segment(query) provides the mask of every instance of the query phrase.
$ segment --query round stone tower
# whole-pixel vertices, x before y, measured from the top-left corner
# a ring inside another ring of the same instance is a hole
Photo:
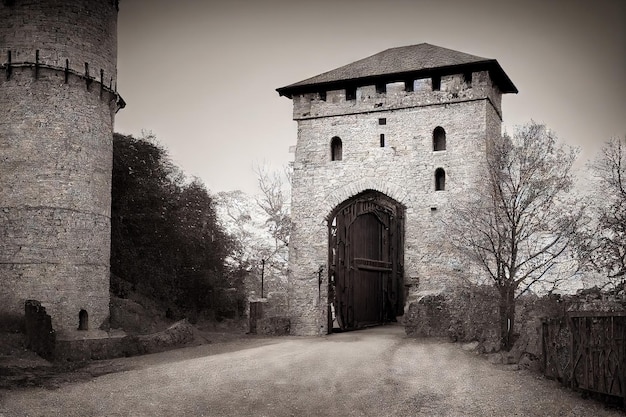
[[[12,320],[23,316],[25,299],[39,300],[52,319],[52,326],[58,332],[106,328],[109,312],[110,224],[113,115],[125,104],[116,91],[118,0],[3,0],[0,6],[0,156],[0,319]]]

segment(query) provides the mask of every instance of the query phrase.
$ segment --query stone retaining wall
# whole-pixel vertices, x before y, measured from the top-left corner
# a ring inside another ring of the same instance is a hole
[[[479,341],[479,349],[484,352],[493,352],[500,349],[498,294],[493,287],[485,286],[460,286],[453,291],[443,291],[424,293],[409,305],[407,313],[403,319],[408,337],[445,337],[453,341],[464,342]]]
[[[57,340],[55,347],[54,360],[59,361],[78,361],[97,360],[140,355],[159,352],[183,345],[193,340],[193,328],[186,319],[175,323],[164,331],[152,334],[127,336],[122,333],[117,335],[113,334],[104,334],[97,338],[76,338],[61,340]]]

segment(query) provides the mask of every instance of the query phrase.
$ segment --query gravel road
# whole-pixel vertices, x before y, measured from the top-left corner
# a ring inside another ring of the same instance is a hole
[[[624,416],[622,412],[585,399],[554,382],[527,371],[514,371],[490,363],[482,357],[462,350],[459,345],[428,339],[407,339],[401,326],[384,326],[370,329],[315,338],[302,337],[256,338],[199,346],[151,355],[95,363],[90,366],[108,368],[116,372],[85,380],[63,383],[53,389],[27,388],[0,391],[0,417],[19,416],[356,416]]]

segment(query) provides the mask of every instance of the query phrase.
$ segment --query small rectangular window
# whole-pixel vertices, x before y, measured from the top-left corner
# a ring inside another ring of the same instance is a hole
[[[384,134],[380,134],[380,147],[385,147],[385,136]]]
[[[326,91],[320,91],[319,96],[321,101],[326,101]]]
[[[376,91],[378,94],[382,94],[386,93],[387,89],[386,88],[386,84],[382,83],[384,84],[376,84]]]
[[[381,125],[386,125],[386,118],[379,118],[378,120],[378,124]]]
[[[346,100],[355,100],[356,98],[356,87],[347,87],[345,91],[346,93]]]
[[[413,92],[414,90],[414,81],[412,80],[407,80],[409,81],[405,81],[405,91],[408,92]]]
[[[441,85],[441,77],[439,76],[433,76],[432,79],[432,90],[435,91],[440,91]]]
[[[471,72],[467,72],[463,74],[464,80],[467,86],[471,86],[472,82],[472,74]]]

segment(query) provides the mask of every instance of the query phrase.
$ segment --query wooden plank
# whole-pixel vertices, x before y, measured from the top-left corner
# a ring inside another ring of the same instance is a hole
[[[623,402],[626,402],[626,387],[624,383],[624,368],[626,344],[626,318],[623,314],[613,315],[602,312],[599,314],[571,315],[572,348],[572,386],[583,390],[621,397]]]
[[[367,266],[371,266],[380,267],[384,268],[391,269],[392,263],[384,260],[377,259],[365,258],[355,257],[353,262]]]
[[[403,252],[401,239],[403,234],[402,206],[378,192],[369,192],[358,196],[339,205],[329,227],[329,303],[333,303],[337,321],[342,329],[347,330],[371,323],[380,324],[389,319],[395,318],[398,313],[403,314],[403,281],[402,272]]]
[[[588,317],[626,317],[626,311],[605,312],[595,311],[574,311],[566,313],[570,318]]]

